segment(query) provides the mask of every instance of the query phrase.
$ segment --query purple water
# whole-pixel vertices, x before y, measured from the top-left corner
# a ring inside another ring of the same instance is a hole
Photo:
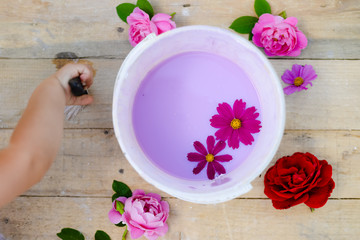
[[[133,109],[133,125],[138,142],[145,153],[154,164],[164,171],[179,178],[195,180],[207,180],[206,168],[196,176],[192,172],[197,163],[187,161],[188,152],[196,152],[193,146],[193,141],[199,141],[205,145],[207,136],[214,135],[217,129],[210,126],[210,118],[217,113],[216,109],[219,103],[227,102],[232,106],[236,99],[242,99],[247,103],[247,107],[254,106],[259,110],[261,119],[260,106],[257,93],[248,77],[244,73],[242,69],[237,65],[223,57],[213,54],[202,52],[187,52],[172,57],[160,63],[149,72],[141,84],[136,94]],[[248,147],[240,143],[240,148],[233,150],[227,146],[220,154],[229,154],[233,156],[233,160],[223,165],[228,173],[240,165],[254,148],[258,134],[254,134],[255,142]]]

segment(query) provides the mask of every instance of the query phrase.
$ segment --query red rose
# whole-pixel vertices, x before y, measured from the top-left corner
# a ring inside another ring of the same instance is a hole
[[[264,193],[272,200],[273,206],[277,209],[286,209],[301,203],[304,203],[311,208],[319,208],[325,205],[335,186],[335,183],[332,178],[332,166],[325,160],[319,160],[313,155],[309,153],[302,153],[298,152],[290,156],[280,158],[267,172],[264,179],[265,188]]]

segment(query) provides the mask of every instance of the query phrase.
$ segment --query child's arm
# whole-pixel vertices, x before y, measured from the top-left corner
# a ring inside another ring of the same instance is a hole
[[[65,105],[85,105],[90,104],[93,100],[92,96],[86,95],[79,97],[72,96],[68,82],[71,78],[79,76],[81,80],[88,87],[92,84],[93,78],[93,72],[90,67],[82,64],[68,64],[53,75],[43,81],[34,91],[23,114],[12,135],[8,146],[0,152],[0,207],[7,203],[28,189],[33,185],[41,180],[55,158],[60,145],[63,132],[63,127],[64,111]]]

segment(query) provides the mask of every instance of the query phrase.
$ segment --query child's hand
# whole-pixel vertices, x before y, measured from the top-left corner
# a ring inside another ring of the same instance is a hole
[[[57,71],[54,75],[59,81],[61,85],[65,91],[66,97],[66,105],[87,105],[93,102],[93,97],[86,94],[79,97],[76,97],[72,95],[70,87],[68,83],[71,78],[80,77],[81,81],[83,84],[85,89],[88,89],[92,85],[93,81],[93,71],[92,67],[84,64],[71,64],[66,65]]]

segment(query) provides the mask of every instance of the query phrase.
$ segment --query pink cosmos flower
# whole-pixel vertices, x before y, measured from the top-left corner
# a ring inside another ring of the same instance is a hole
[[[226,147],[226,143],[223,141],[218,141],[215,146],[215,138],[212,136],[207,136],[207,150],[199,141],[195,141],[193,144],[197,152],[192,152],[187,155],[188,160],[192,162],[198,162],[198,164],[193,170],[193,174],[198,174],[204,169],[206,165],[208,165],[207,170],[207,175],[210,180],[215,179],[215,171],[218,175],[227,173],[225,169],[219,162],[228,162],[233,159],[231,155],[226,154],[226,155],[216,155]]]
[[[154,33],[157,35],[170,30],[176,28],[175,22],[171,20],[171,16],[167,14],[161,13],[154,15],[151,21],[148,14],[139,8],[137,6],[132,13],[127,17],[127,22],[129,25],[129,40],[132,46],[136,46],[140,42],[147,36],[152,33]]]
[[[254,140],[252,134],[260,132],[261,125],[260,121],[255,119],[259,116],[255,107],[246,108],[246,102],[243,102],[242,99],[234,101],[233,108],[227,103],[218,104],[217,111],[219,114],[213,116],[210,121],[212,126],[215,128],[220,128],[215,134],[216,138],[224,141],[228,140],[228,146],[234,149],[239,148],[239,143],[241,142],[246,145],[251,145]]]
[[[161,34],[168,31],[173,29],[177,27],[176,26],[175,22],[170,19],[172,18],[170,15],[162,13],[157,13],[159,14],[154,15],[152,19],[151,20],[156,26],[158,30],[158,34]]]
[[[255,45],[259,47],[263,47],[265,52],[269,56],[296,56],[300,55],[302,49],[304,49],[307,45],[307,39],[305,35],[296,27],[298,20],[294,17],[290,17],[285,19],[280,16],[276,16],[269,14],[264,14],[260,16],[258,23],[257,22],[252,30],[253,35],[253,41]]]
[[[305,66],[294,64],[291,71],[287,69],[281,77],[283,81],[287,84],[291,84],[290,85],[284,88],[284,93],[288,95],[289,95],[297,91],[305,90],[309,89],[306,87],[309,83],[312,87],[312,83],[311,81],[317,78],[317,75],[312,66],[313,65],[303,65]]]
[[[161,236],[165,235],[168,230],[168,226],[166,222],[169,215],[169,206],[168,202],[161,200],[161,196],[155,193],[151,193],[145,194],[144,190],[134,190],[132,197],[127,198],[124,204],[124,211],[121,217],[121,221],[126,224],[129,232],[130,232],[131,238],[135,239],[140,237],[143,235],[150,240],[154,240]]]

